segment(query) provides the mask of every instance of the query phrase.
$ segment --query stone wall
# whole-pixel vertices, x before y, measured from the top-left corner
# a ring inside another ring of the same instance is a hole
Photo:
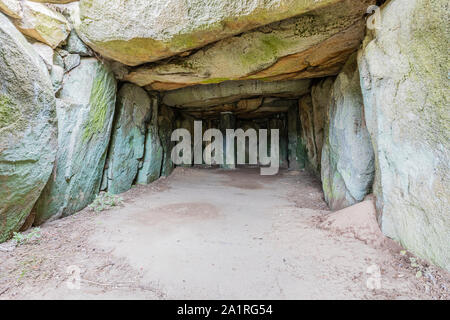
[[[450,93],[448,76],[449,64],[448,52],[449,44],[448,22],[450,17],[448,0],[395,0],[387,3],[381,10],[382,27],[368,34],[359,53],[359,63],[361,86],[364,99],[365,116],[375,152],[376,176],[374,189],[382,230],[386,235],[396,240],[415,253],[445,268],[450,270],[450,194],[449,190],[450,180],[450,115],[448,99]]]

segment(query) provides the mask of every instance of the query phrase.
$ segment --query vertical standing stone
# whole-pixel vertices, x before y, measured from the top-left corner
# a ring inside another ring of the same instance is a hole
[[[81,64],[66,75],[57,105],[58,131],[58,143],[57,164],[35,207],[36,213],[36,223],[41,224],[51,217],[55,218],[72,214],[84,208],[92,202],[99,191],[104,169],[110,137],[115,108],[116,92],[116,81],[111,71],[101,62],[94,58],[81,59]]]
[[[316,143],[316,139],[314,129],[314,117],[313,106],[312,102],[311,95],[304,95],[299,101],[299,113],[301,124],[301,143],[305,146],[307,154],[308,163],[307,164],[313,171],[317,173],[319,172],[320,162],[318,155]]]
[[[334,83],[329,108],[329,117],[326,127],[326,134],[322,154],[321,171],[322,182],[325,198],[331,209],[337,210],[347,207],[363,200],[366,195],[371,192],[374,174],[374,152],[364,118],[363,100],[359,83],[359,74],[356,62],[356,54],[353,54],[346,64]]]
[[[7,17],[0,13],[0,242],[9,239],[15,231],[19,231],[28,216],[46,183],[52,171],[55,159],[57,146],[56,141],[55,100],[53,93],[52,84],[46,67],[43,61],[21,33],[17,30]]]
[[[142,166],[139,170],[137,178],[137,183],[142,184],[148,184],[156,180],[161,176],[161,172],[163,159],[163,149],[161,142],[158,128],[159,106],[159,100],[155,97],[151,97],[151,118],[147,126],[145,142],[145,151]]]
[[[300,122],[299,117],[298,106],[291,106],[288,110],[287,118],[288,134],[288,154],[289,170],[296,170],[305,168],[306,162],[306,148],[301,140],[300,135]]]
[[[145,90],[135,85],[126,83],[122,87],[118,93],[116,111],[116,116],[109,150],[107,176],[108,181],[108,185],[107,189],[109,193],[118,194],[126,191],[130,189],[136,177],[140,161],[144,156],[144,150],[146,130],[146,124],[151,115],[151,104],[149,96]]]
[[[381,213],[380,220],[383,233],[399,242],[414,253],[450,271],[450,165],[449,49],[450,45],[449,28],[450,13],[448,0],[397,0],[387,2],[381,9],[382,27],[369,33],[359,53],[360,82],[364,99],[364,111],[375,152],[376,172],[374,192],[377,200],[377,212]]]
[[[226,140],[226,129],[236,129],[236,119],[235,115],[230,112],[224,112],[220,114],[220,120],[219,127],[223,135],[223,158],[224,156],[223,164],[219,167],[226,169],[235,169],[236,165],[235,166],[236,158],[236,145],[233,151],[232,152],[234,159],[234,164],[228,162],[232,161],[232,159],[227,159],[227,152],[228,148],[231,148],[231,145],[228,145]]]
[[[158,130],[160,137],[163,153],[161,176],[169,176],[173,170],[174,165],[171,159],[171,154],[173,143],[171,140],[171,135],[174,128],[173,124],[174,122],[174,113],[171,108],[163,105],[161,105],[159,109],[159,113],[158,122],[159,128]]]
[[[313,109],[313,118],[314,138],[317,150],[318,171],[320,174],[321,167],[322,151],[324,143],[325,131],[325,127],[327,119],[327,115],[329,106],[329,101],[331,97],[332,93],[332,88],[334,83],[335,77],[329,77],[312,86],[311,90],[311,94]]]

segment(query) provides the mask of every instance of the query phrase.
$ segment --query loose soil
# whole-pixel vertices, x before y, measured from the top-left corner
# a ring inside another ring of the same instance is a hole
[[[450,277],[448,273],[414,257],[392,241],[383,237],[374,226],[367,203],[342,213],[331,213],[324,202],[319,182],[307,172],[284,171],[276,176],[260,176],[258,169],[241,168],[234,171],[215,169],[177,168],[171,176],[147,186],[137,186],[123,195],[124,205],[99,213],[86,209],[72,216],[48,223],[41,227],[41,239],[27,244],[17,245],[13,240],[0,245],[0,299],[450,299]],[[80,287],[74,289],[70,281],[78,269],[80,273]]]

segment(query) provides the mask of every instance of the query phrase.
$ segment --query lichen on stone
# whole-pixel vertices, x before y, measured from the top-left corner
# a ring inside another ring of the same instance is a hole
[[[83,135],[83,141],[87,141],[93,138],[98,133],[104,129],[105,121],[107,116],[109,105],[111,102],[111,94],[116,94],[109,91],[111,87],[108,82],[114,81],[113,79],[103,67],[98,67],[97,72],[92,85],[92,89],[90,99],[90,104],[89,119],[84,128]]]

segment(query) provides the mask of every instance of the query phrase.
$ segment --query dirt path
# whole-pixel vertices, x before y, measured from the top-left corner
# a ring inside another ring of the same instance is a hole
[[[394,247],[374,248],[357,239],[342,236],[317,227],[319,222],[328,212],[317,181],[306,173],[285,172],[275,177],[260,176],[258,170],[245,169],[229,172],[213,169],[177,169],[172,176],[150,185],[135,188],[123,195],[125,205],[99,214],[87,209],[73,216],[49,223],[41,228],[42,237],[39,242],[15,247],[11,241],[0,246],[0,299],[42,298],[77,299],[139,298],[154,299],[320,299],[404,299],[408,298],[449,299],[450,279],[447,273],[432,267],[424,268],[424,275],[419,279],[407,256],[399,255],[399,249]],[[367,289],[367,268],[374,265],[381,268],[381,289]],[[79,267],[81,280],[80,289],[69,289],[66,282],[69,278],[68,267],[76,271]]]

